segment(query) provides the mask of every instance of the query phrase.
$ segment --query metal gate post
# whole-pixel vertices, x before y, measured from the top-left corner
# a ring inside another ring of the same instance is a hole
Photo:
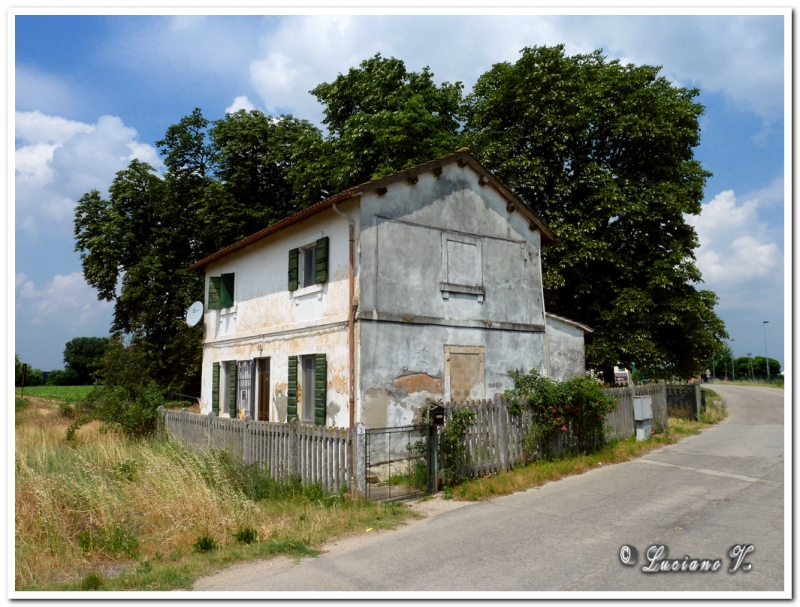
[[[356,427],[355,454],[355,464],[354,468],[355,486],[355,493],[360,497],[364,498],[366,495],[366,429],[364,423],[358,423]]]
[[[427,427],[428,459],[428,494],[437,494],[439,481],[438,474],[438,426],[429,423]]]

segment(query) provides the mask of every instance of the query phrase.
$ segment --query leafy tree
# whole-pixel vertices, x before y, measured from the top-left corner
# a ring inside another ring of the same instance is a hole
[[[321,83],[310,92],[325,106],[323,123],[328,126],[329,136],[325,142],[324,153],[317,158],[325,161],[314,168],[325,172],[325,176],[319,180],[329,183],[333,193],[361,183],[455,151],[459,141],[459,115],[463,84],[459,82],[437,86],[428,67],[419,72],[408,72],[403,61],[393,58],[384,58],[379,54],[360,63],[359,68],[351,68],[346,75],[341,74],[331,83]]]
[[[66,343],[64,353],[65,377],[58,376],[58,381],[67,381],[74,382],[74,385],[84,385],[93,383],[92,375],[101,359],[109,346],[109,337],[78,337]]]
[[[80,251],[86,281],[96,288],[100,299],[115,302],[114,315],[111,329],[114,335],[131,335],[149,349],[154,376],[158,381],[182,386],[192,374],[192,364],[198,359],[197,348],[175,350],[178,337],[191,330],[183,321],[185,309],[202,295],[203,281],[196,273],[188,273],[185,268],[195,259],[191,252],[201,249],[191,245],[197,237],[195,222],[190,212],[184,212],[177,197],[173,196],[174,180],[168,183],[157,175],[151,166],[134,159],[128,168],[118,173],[109,191],[109,198],[104,200],[96,190],[83,196],[77,205],[75,222],[76,250]]]
[[[640,367],[650,377],[691,376],[699,372],[701,358],[726,336],[724,325],[713,311],[717,295],[694,287],[702,280],[692,254],[698,243],[696,233],[683,217],[698,213],[708,173],[692,155],[699,142],[699,117],[704,109],[694,101],[698,90],[675,87],[658,75],[659,67],[626,65],[606,59],[600,52],[566,57],[563,46],[524,48],[518,62],[497,64],[479,79],[465,103],[465,140],[481,160],[540,214],[561,240],[542,251],[546,308],[589,325],[596,329],[587,346],[587,365],[602,368],[609,382],[615,364]]]
[[[46,385],[59,386],[68,386],[85,384],[74,370],[70,368],[63,370],[53,370],[49,372],[46,381]]]
[[[120,338],[113,338],[101,360],[99,372],[100,385],[78,403],[77,418],[67,431],[67,438],[71,439],[79,427],[93,420],[101,420],[110,427],[132,436],[145,436],[155,431],[158,407],[164,404],[166,395],[170,392],[170,387],[160,387],[152,375],[152,358],[146,345],[139,341],[134,341],[126,344]]]
[[[320,131],[309,122],[288,116],[273,117],[256,110],[250,111],[241,110],[213,123],[210,131],[215,167],[215,181],[210,194],[205,199],[202,214],[208,228],[210,242],[217,248],[230,244],[272,224],[324,198],[322,186],[308,179],[305,171],[298,168],[318,161],[317,157],[309,158],[308,151],[320,147],[322,141]]]
[[[43,371],[28,364],[26,371],[25,382],[25,386],[36,386],[44,384]],[[17,354],[15,354],[15,386],[19,387],[22,383],[22,362]]]
[[[752,362],[755,379],[766,380],[768,376],[767,373],[767,360],[765,357],[758,356],[754,357]],[[769,357],[769,377],[774,379],[780,376],[781,372],[781,366],[778,360]]]
[[[306,122],[287,116],[274,119],[259,112],[238,112],[212,124],[197,110],[167,129],[165,138],[155,143],[164,157],[165,175],[159,176],[153,167],[136,159],[116,175],[106,199],[96,190],[83,195],[76,208],[75,223],[76,250],[80,252],[86,281],[98,290],[99,299],[114,302],[113,336],[130,336],[149,356],[148,368],[155,382],[184,390],[199,383],[202,327],[188,327],[183,320],[188,305],[203,297],[204,279],[201,273],[186,271],[187,266],[319,199],[320,190],[309,185],[297,167],[315,139],[321,141],[319,132]]]

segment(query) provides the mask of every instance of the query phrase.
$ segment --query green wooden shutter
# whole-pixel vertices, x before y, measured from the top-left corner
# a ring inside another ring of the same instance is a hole
[[[221,308],[221,294],[222,290],[221,281],[221,277],[211,277],[209,280],[209,286],[208,309],[211,310],[217,310]]]
[[[316,283],[323,283],[327,281],[328,273],[328,237],[324,237],[316,241]]]
[[[297,395],[298,373],[298,356],[290,356],[288,364],[287,404],[287,423],[297,417]]]
[[[229,414],[231,418],[236,417],[237,389],[237,361],[229,361],[228,366],[229,372],[228,376],[229,382]]]
[[[220,362],[214,362],[212,370],[212,410],[215,415],[219,415],[219,398],[220,390],[219,392],[220,372]]]
[[[288,283],[288,290],[291,291],[297,290],[299,286],[299,249],[296,248],[289,251]]]
[[[231,273],[229,274],[221,274],[221,295],[220,299],[222,308],[229,308],[233,306],[234,300],[234,290],[235,274]]]
[[[326,411],[326,397],[327,379],[326,354],[316,354],[315,369],[315,425],[325,425]]]

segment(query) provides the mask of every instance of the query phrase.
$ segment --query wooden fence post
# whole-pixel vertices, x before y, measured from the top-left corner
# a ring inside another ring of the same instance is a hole
[[[509,464],[508,433],[509,416],[507,410],[508,404],[500,394],[496,394],[494,398],[495,405],[497,409],[498,429],[498,449],[500,457],[500,464],[502,472],[507,472],[510,468]]]
[[[158,434],[165,428],[165,423],[164,419],[165,413],[165,408],[163,406],[159,406],[157,411],[158,413],[156,423],[157,425],[156,430]]]
[[[188,413],[188,409],[184,406],[181,411],[181,440],[185,448],[187,445],[187,431],[186,429]]]
[[[216,415],[212,409],[207,415],[207,422],[208,426],[207,437],[207,448],[209,451],[214,448],[213,433],[213,420]]]
[[[300,424],[299,418],[294,418],[289,425],[288,456],[289,463],[288,468],[289,474],[293,475],[298,473],[298,465],[299,459],[298,446],[299,442],[298,437],[298,431]]]
[[[246,465],[250,463],[251,458],[250,449],[252,441],[250,435],[250,423],[252,420],[249,414],[244,416],[243,443],[243,460]]]
[[[353,473],[355,483],[355,493],[362,498],[366,496],[366,429],[363,423],[356,424],[356,433],[354,442],[355,448],[354,468]]]

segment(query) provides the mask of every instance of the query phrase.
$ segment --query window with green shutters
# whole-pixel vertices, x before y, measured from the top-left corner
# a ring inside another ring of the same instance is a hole
[[[287,422],[291,421],[297,417],[297,395],[298,373],[298,356],[290,356],[288,366],[287,400]]]
[[[288,291],[294,291],[302,287],[306,287],[327,282],[328,276],[329,237],[323,237],[310,246],[301,248],[294,248],[289,251],[288,274]]]
[[[316,266],[315,270],[316,274],[316,283],[323,283],[327,281],[328,269],[328,237],[324,237],[316,241]]]
[[[231,418],[236,417],[237,389],[237,361],[230,361],[227,363],[228,367],[228,376],[229,398],[228,402],[229,408],[229,414]]]
[[[298,289],[299,285],[299,249],[296,248],[289,251],[288,287],[289,291],[294,291]]]
[[[235,273],[221,274],[221,308],[229,308],[233,306],[234,300],[234,285]]]
[[[212,370],[212,410],[215,415],[219,415],[220,375],[220,363],[214,362]]]
[[[316,425],[326,425],[327,377],[327,367],[326,354],[318,354],[309,356],[289,356],[287,395],[287,422],[298,417],[298,382],[306,379],[300,375],[300,360],[314,364],[312,385],[302,385],[303,401],[313,403],[313,418],[310,411],[305,411],[302,416],[306,423],[312,422]]]
[[[326,409],[327,370],[326,359],[326,354],[316,354],[315,377],[314,421],[315,425],[325,425]]]
[[[209,285],[208,310],[216,310],[233,307],[234,300],[235,274],[229,273],[216,277],[209,277]]]
[[[209,285],[208,308],[210,310],[216,310],[221,309],[221,277],[209,277]]]

